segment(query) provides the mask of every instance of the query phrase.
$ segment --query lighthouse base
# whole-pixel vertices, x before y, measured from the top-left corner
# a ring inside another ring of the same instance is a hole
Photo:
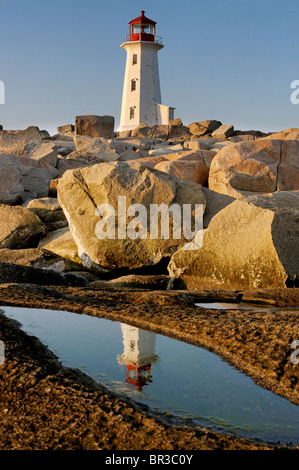
[[[151,125],[169,125],[169,121],[173,120],[174,118],[174,112],[175,108],[168,106],[156,103],[155,105],[156,111],[156,116],[155,120],[147,121],[149,120],[144,120],[137,123],[136,122],[131,124],[127,123],[121,123],[117,130],[117,132],[121,132],[128,131],[132,130],[139,126],[142,122],[150,126]]]

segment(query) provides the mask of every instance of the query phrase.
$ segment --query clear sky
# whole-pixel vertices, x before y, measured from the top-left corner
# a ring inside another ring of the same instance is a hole
[[[119,123],[126,54],[120,47],[123,36],[128,33],[128,22],[139,15],[142,8],[148,17],[157,22],[157,34],[163,38],[164,47],[159,53],[159,63],[162,98],[162,103],[176,108],[175,117],[180,117],[184,124],[207,119],[217,119],[238,129],[256,129],[272,131],[299,126],[299,106],[291,103],[291,81],[299,79],[299,26],[299,0],[152,0],[148,2],[136,0],[47,0],[0,0],[0,19],[1,61],[0,78],[5,84],[6,103],[0,105],[0,123],[7,129],[23,129],[33,124],[54,134],[57,126],[74,122],[76,114],[114,115],[117,127]]]

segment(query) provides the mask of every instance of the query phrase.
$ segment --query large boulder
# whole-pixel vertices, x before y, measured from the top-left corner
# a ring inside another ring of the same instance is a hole
[[[3,154],[0,154],[0,203],[8,204],[12,204],[16,203],[21,200],[24,191],[24,187],[21,183],[22,177],[22,173],[20,168],[13,158]]]
[[[68,220],[70,230],[78,248],[79,257],[86,267],[96,265],[112,271],[121,268],[133,269],[155,265],[163,259],[168,257],[186,243],[181,228],[178,224],[174,239],[172,228],[172,217],[170,217],[169,237],[167,232],[154,234],[161,224],[151,212],[154,204],[159,206],[164,204],[166,210],[173,204],[177,204],[176,208],[180,213],[184,204],[190,204],[192,209],[191,226],[194,226],[195,218],[194,212],[195,204],[202,205],[205,209],[205,199],[200,185],[170,176],[165,173],[151,169],[136,163],[115,162],[110,164],[102,163],[94,166],[66,172],[59,182],[58,187],[58,199]],[[106,211],[102,204],[110,204]],[[137,217],[137,210],[141,211],[139,219]],[[162,215],[164,226],[167,219]],[[127,215],[128,207],[132,212]],[[143,205],[137,208],[133,204]]]
[[[194,122],[188,125],[188,127],[190,130],[191,134],[196,136],[200,136],[211,133],[220,127],[223,124],[219,121],[213,120],[204,120],[206,121]]]
[[[150,126],[145,123],[141,123],[140,125],[133,129],[132,129],[131,133],[131,137],[138,138],[152,138],[154,133],[154,129],[153,126]]]
[[[283,288],[295,282],[299,275],[299,192],[284,192],[271,195],[257,196],[242,200],[235,200],[213,217],[207,229],[204,230],[202,247],[196,251],[179,250],[173,255],[169,264],[169,275],[174,279],[179,279],[184,282],[187,289],[245,289],[268,288]]]
[[[286,141],[282,143],[281,155],[281,159],[280,163],[278,167],[278,171],[277,190],[280,191],[296,190],[299,189],[299,141]]]
[[[68,227],[55,230],[49,233],[43,238],[39,241],[38,248],[41,249],[46,250],[59,256],[63,258],[71,261],[80,265],[83,265],[78,255],[78,249],[76,244]]]
[[[198,159],[197,161],[184,160],[166,161],[161,162],[156,165],[155,169],[166,173],[170,175],[185,179],[202,185],[206,185],[208,180],[209,169],[204,162]]]
[[[39,218],[28,209],[23,207],[0,204],[0,248],[20,249],[34,246],[46,232],[45,226]]]
[[[56,166],[57,160],[58,151],[58,147],[55,143],[51,142],[44,142],[42,143],[37,145],[33,147],[31,151],[28,155],[30,158],[42,164],[45,163],[54,167]]]
[[[50,232],[67,226],[67,221],[63,212],[58,202],[57,198],[45,197],[47,198],[33,199],[27,204],[27,208],[41,219],[41,221],[45,224],[48,231]]]
[[[37,197],[44,197],[48,196],[50,182],[52,178],[52,174],[48,169],[39,167],[40,163],[27,157],[11,154],[12,155],[0,154],[0,203],[7,204],[13,204]]]
[[[42,249],[35,248],[19,249],[12,249],[4,248],[0,250],[0,262],[34,267],[34,268],[50,270],[58,272],[64,272],[69,271],[72,269],[78,269],[79,265],[46,250]]]
[[[200,161],[204,162],[209,168],[211,162],[214,157],[214,155],[211,151],[205,150],[189,151],[191,150],[183,150],[183,151],[171,154],[165,155],[167,159],[167,160],[172,161]]]
[[[185,147],[191,150],[209,150],[209,146],[207,143],[202,141],[203,140],[193,139],[195,140],[190,140],[186,142],[185,143]]]
[[[223,148],[214,158],[211,164],[209,178],[209,188],[220,193],[227,194],[237,198],[254,193],[268,193],[277,191],[292,190],[299,189],[299,143],[296,141],[285,141],[277,140],[259,139],[254,141],[231,144]]]
[[[95,137],[102,137],[106,139],[110,139],[114,137],[114,126],[115,122],[114,117],[105,115],[104,116],[90,115],[84,115],[82,116],[77,116],[75,119],[75,134],[80,135],[85,135]]]
[[[72,136],[74,134],[75,130],[75,126],[71,124],[66,124],[68,125],[65,125],[57,127],[57,133],[59,134]]]
[[[183,125],[170,125],[169,128],[168,139],[171,140],[185,140],[189,139],[191,135],[190,131],[188,127]]]
[[[131,137],[138,138],[153,138],[158,139],[167,140],[169,135],[169,130],[170,126],[168,125],[148,125],[145,123],[141,123],[140,125],[135,128],[131,131]]]
[[[88,164],[83,161],[64,158],[59,158],[57,164],[56,168],[58,173],[56,178],[50,182],[50,190],[52,185],[52,188],[55,184],[54,180],[56,180],[60,178],[66,171],[78,168],[81,168],[88,165]]]
[[[202,189],[206,199],[206,209],[204,214],[203,223],[203,229],[207,228],[214,216],[220,212],[223,209],[230,204],[236,199],[230,196],[221,194],[211,190],[203,186]]]
[[[71,153],[67,156],[67,160],[71,160],[81,162],[88,165],[108,161],[116,161],[120,157],[118,153],[114,150],[106,139],[102,138],[90,138],[79,139],[75,139],[77,150]]]
[[[44,168],[50,171],[55,171],[56,161],[57,163],[58,146],[54,143],[50,141],[46,142],[42,139],[40,131],[35,127],[31,127],[23,131],[3,131],[0,135],[0,153],[5,154],[11,154],[20,156],[19,161],[26,165],[30,165],[32,159],[36,165],[32,165],[40,168]]]
[[[234,126],[230,125],[222,125],[211,134],[212,136],[213,137],[219,139],[219,138],[223,138],[224,139],[229,137],[233,134],[234,130]]]
[[[284,140],[299,140],[299,129],[297,128],[291,128],[281,131],[272,133],[268,136],[264,137],[266,139],[271,140],[275,139]]]
[[[0,153],[14,154],[23,155],[28,155],[32,148],[38,144],[42,142],[42,137],[38,128],[32,126],[25,130],[15,130],[1,131],[0,136]]]

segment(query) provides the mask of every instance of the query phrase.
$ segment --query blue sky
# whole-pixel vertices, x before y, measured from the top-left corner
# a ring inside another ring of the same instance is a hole
[[[146,15],[157,22],[157,34],[163,37],[164,48],[159,52],[159,61],[162,103],[176,108],[175,117],[180,117],[186,125],[194,121],[217,119],[238,129],[256,129],[272,131],[299,126],[299,105],[293,105],[290,100],[292,80],[299,80],[298,39],[299,3],[294,0],[279,1],[275,0],[184,0],[153,0],[148,3],[137,0],[119,1],[83,0],[51,0],[44,2],[37,0],[0,0],[1,80],[5,82],[6,104],[0,106],[0,123],[7,129],[23,129],[30,125],[36,125],[54,135],[57,126],[74,122],[76,114],[114,115],[117,127],[120,116],[122,89],[126,55],[120,47],[123,37],[128,31],[128,22],[139,15],[142,8]]]

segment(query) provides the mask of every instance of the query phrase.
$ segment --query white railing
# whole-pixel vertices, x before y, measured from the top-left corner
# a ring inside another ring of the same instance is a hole
[[[162,37],[155,35],[154,40],[154,42],[161,44],[162,44]],[[126,34],[123,38],[123,43],[128,42],[130,42],[130,35]]]

